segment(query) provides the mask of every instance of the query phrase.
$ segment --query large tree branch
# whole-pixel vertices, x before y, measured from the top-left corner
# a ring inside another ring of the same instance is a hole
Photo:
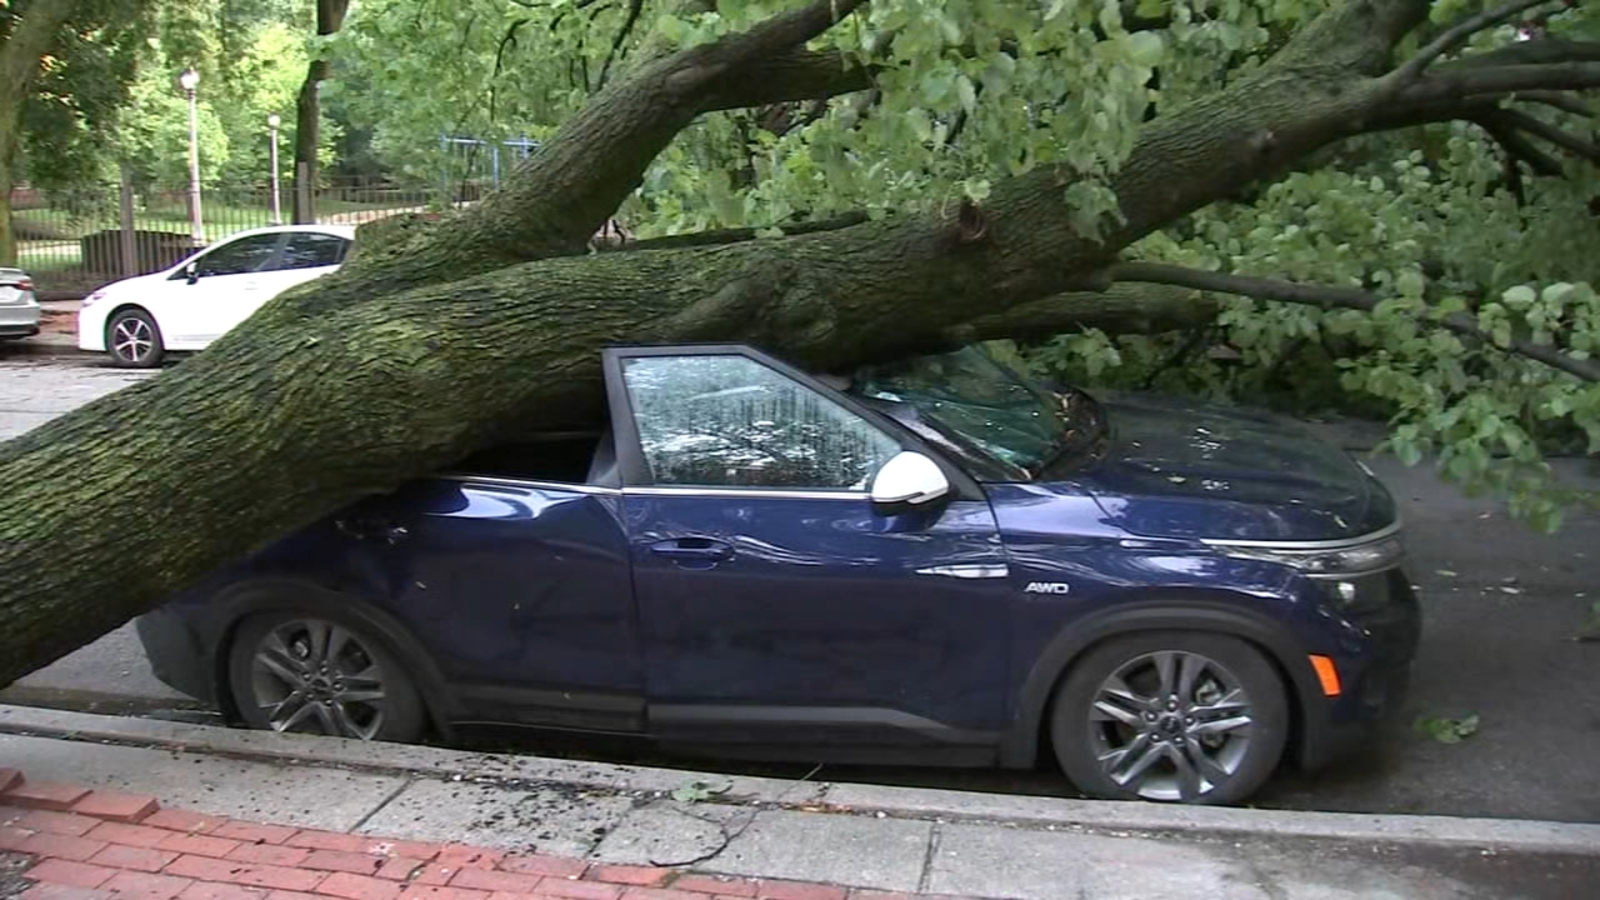
[[[701,107],[706,111],[747,108],[779,103],[825,99],[872,88],[875,69],[840,51],[794,49],[750,64],[718,80],[705,96]]]
[[[1495,66],[1464,67],[1426,77],[1400,92],[1397,99],[1402,103],[1424,104],[1446,102],[1456,98],[1471,96],[1501,96],[1532,90],[1584,90],[1600,86],[1600,63],[1571,61],[1558,63]]]
[[[1348,309],[1373,312],[1382,300],[1374,294],[1361,289],[1299,283],[1259,277],[1213,272],[1162,263],[1129,262],[1113,265],[1108,273],[1115,282],[1139,282],[1172,285],[1201,290],[1241,295],[1267,300],[1308,305],[1324,309]],[[1600,365],[1594,361],[1575,359],[1551,345],[1542,345],[1514,337],[1505,349],[1587,381],[1600,382]],[[1461,335],[1492,344],[1492,338],[1481,329],[1474,318],[1463,313],[1453,313],[1434,319],[1418,318],[1421,324],[1434,324]]]
[[[1497,108],[1503,100],[1541,103],[1584,118],[1593,114],[1586,104],[1567,92],[1600,86],[1600,43],[1545,39],[1519,43],[1490,52],[1438,65],[1427,75],[1402,88],[1389,103],[1382,106],[1368,124],[1378,130],[1456,119],[1480,121],[1483,114]]]
[[[632,241],[610,249],[624,251],[656,250],[692,247],[702,247],[740,243],[757,239],[761,229],[744,227],[711,230]],[[828,219],[783,224],[778,226],[784,236],[789,236],[839,230],[861,224],[870,218],[864,213],[856,212]]]
[[[329,287],[376,279],[400,289],[462,277],[529,260],[582,253],[588,241],[638,185],[650,164],[683,128],[708,110],[826,96],[832,91],[858,90],[867,76],[846,66],[837,54],[807,54],[799,48],[863,4],[866,0],[814,0],[801,8],[771,17],[748,30],[642,62],[631,75],[606,85],[536,153],[514,171],[504,186],[442,227],[416,229],[404,240],[386,248],[369,245],[329,281]]]
[[[1527,9],[1550,2],[1550,0],[1511,0],[1502,5],[1465,18],[1447,29],[1426,45],[1422,46],[1414,56],[1396,69],[1391,78],[1397,84],[1411,83],[1420,77],[1426,68],[1443,55],[1457,49],[1477,33],[1506,21]]]
[[[865,4],[868,0],[815,0],[803,8],[775,16],[730,40],[717,42],[715,50],[707,55],[720,64],[732,67],[758,60],[798,47],[822,34]]]
[[[1101,291],[1066,292],[1015,306],[998,313],[981,316],[940,332],[940,344],[953,347],[991,339],[1043,339],[1065,333],[1094,328],[1113,334],[1155,334],[1196,327],[1214,321],[1221,304],[1201,291],[1172,285],[1116,283]]]
[[[1536,147],[1505,118],[1506,110],[1492,109],[1479,115],[1473,119],[1503,150],[1513,167],[1519,161],[1528,164],[1535,174],[1548,177],[1559,176],[1562,171],[1560,161]]]
[[[1482,53],[1470,55],[1435,66],[1432,71],[1436,75],[1471,68],[1483,68],[1513,65],[1526,65],[1565,62],[1600,62],[1600,42],[1571,41],[1558,38],[1543,37],[1539,39],[1520,41]]]
[[[1593,142],[1582,139],[1554,125],[1523,112],[1508,109],[1498,111],[1496,118],[1508,126],[1528,133],[1592,163],[1600,164],[1600,147]]]
[[[1584,118],[1594,118],[1594,112],[1589,106],[1575,97],[1556,91],[1524,91],[1512,95],[1511,99],[1542,104]]]

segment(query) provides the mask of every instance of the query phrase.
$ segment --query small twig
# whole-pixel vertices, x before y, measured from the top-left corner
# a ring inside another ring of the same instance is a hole
[[[1397,83],[1404,84],[1417,80],[1429,65],[1443,55],[1455,49],[1479,32],[1499,24],[1530,8],[1545,3],[1550,0],[1512,0],[1503,5],[1464,19],[1446,30],[1431,42],[1421,47],[1414,56],[1395,70],[1392,76]]]
[[[516,32],[531,20],[523,18],[515,20],[509,25],[497,48],[495,56],[495,62],[491,79],[488,119],[495,122],[496,116],[498,89],[498,80],[503,71],[504,57],[508,46],[517,47]]]
[[[630,0],[626,18],[621,28],[616,35],[604,60],[602,68],[597,81],[597,89],[603,89],[607,81],[613,63],[626,40],[632,32],[640,16],[643,6],[643,0]]]
[[[749,828],[762,810],[762,807],[751,807],[739,826],[730,831],[726,824],[688,812],[680,808],[675,810],[681,814],[705,823],[716,825],[721,833],[721,839],[714,848],[690,859],[665,861],[649,860],[650,865],[660,867],[689,866],[708,861],[716,857],[726,850],[729,845]],[[772,803],[780,806],[792,791],[808,782],[823,769],[824,763],[817,763],[808,773],[788,786]]]

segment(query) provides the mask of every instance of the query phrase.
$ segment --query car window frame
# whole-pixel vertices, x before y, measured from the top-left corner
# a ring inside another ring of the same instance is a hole
[[[348,253],[353,241],[342,235],[316,229],[297,229],[282,232],[282,237],[271,260],[271,265],[258,271],[298,271],[302,269],[317,269],[341,266]],[[290,268],[278,264],[286,259],[290,245],[295,239],[303,237],[317,237],[326,238],[340,242],[342,246],[338,259],[331,263]]]
[[[245,241],[258,238],[271,238],[275,242],[272,253],[262,266],[275,262],[279,258],[284,242],[284,232],[269,232],[260,234],[232,235],[206,248],[180,263],[176,270],[169,276],[167,280],[187,280],[190,267],[194,267],[196,280],[208,278],[227,277],[256,274],[271,270],[267,268],[258,268],[254,270],[229,273],[200,274],[200,267],[207,258],[222,250],[227,249]]]
[[[644,454],[622,366],[626,359],[698,356],[732,356],[744,358],[821,395],[885,434],[902,448],[928,456],[941,468],[952,486],[952,499],[986,499],[981,486],[971,475],[909,429],[794,366],[748,345],[738,344],[612,346],[601,352],[613,440],[622,487],[625,492],[704,496],[743,496],[748,495],[859,499],[868,497],[868,490],[759,486],[701,486],[656,484]]]

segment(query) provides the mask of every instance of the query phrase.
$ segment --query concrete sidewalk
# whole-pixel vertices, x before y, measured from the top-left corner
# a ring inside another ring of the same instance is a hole
[[[44,884],[117,891],[156,900],[309,900],[265,891],[274,888],[349,900],[526,900],[537,897],[613,900],[706,900],[715,895],[797,900],[940,895],[991,898],[1455,898],[1588,896],[1600,878],[1600,826],[1541,822],[1173,807],[743,777],[284,735],[0,706],[0,766],[24,771],[34,793],[0,798],[0,807],[74,794],[49,788],[51,782],[139,795],[163,806],[230,820],[164,817],[152,823],[194,824],[213,841],[0,811],[0,846],[48,860],[29,870]],[[475,852],[493,867],[477,873],[436,871]],[[90,897],[36,886],[29,900],[86,900]],[[49,823],[80,830],[77,843],[47,836]],[[114,797],[88,803],[90,810],[146,806]]]

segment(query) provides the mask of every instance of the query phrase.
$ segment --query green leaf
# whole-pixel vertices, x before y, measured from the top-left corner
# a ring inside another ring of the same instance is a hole
[[[1401,296],[1414,299],[1423,297],[1426,281],[1420,272],[1408,269],[1400,274],[1396,286]]]
[[[1479,715],[1475,713],[1459,719],[1436,717],[1420,717],[1415,724],[1417,730],[1441,743],[1450,744],[1460,743],[1463,739],[1471,736],[1477,732],[1480,722]]]
[[[957,77],[956,86],[962,108],[970,114],[975,110],[977,101],[976,91],[973,83],[965,74]]]
[[[1150,31],[1141,31],[1127,35],[1124,41],[1126,57],[1132,64],[1146,68],[1153,68],[1159,64],[1164,53],[1164,44],[1158,33]]]
[[[731,789],[731,782],[726,782],[719,784],[698,780],[680,786],[672,791],[671,795],[674,800],[686,803],[704,802],[712,797],[725,793]]]
[[[1522,309],[1528,307],[1537,299],[1537,295],[1531,286],[1519,285],[1508,289],[1502,293],[1502,301],[1509,307],[1513,309]]]

